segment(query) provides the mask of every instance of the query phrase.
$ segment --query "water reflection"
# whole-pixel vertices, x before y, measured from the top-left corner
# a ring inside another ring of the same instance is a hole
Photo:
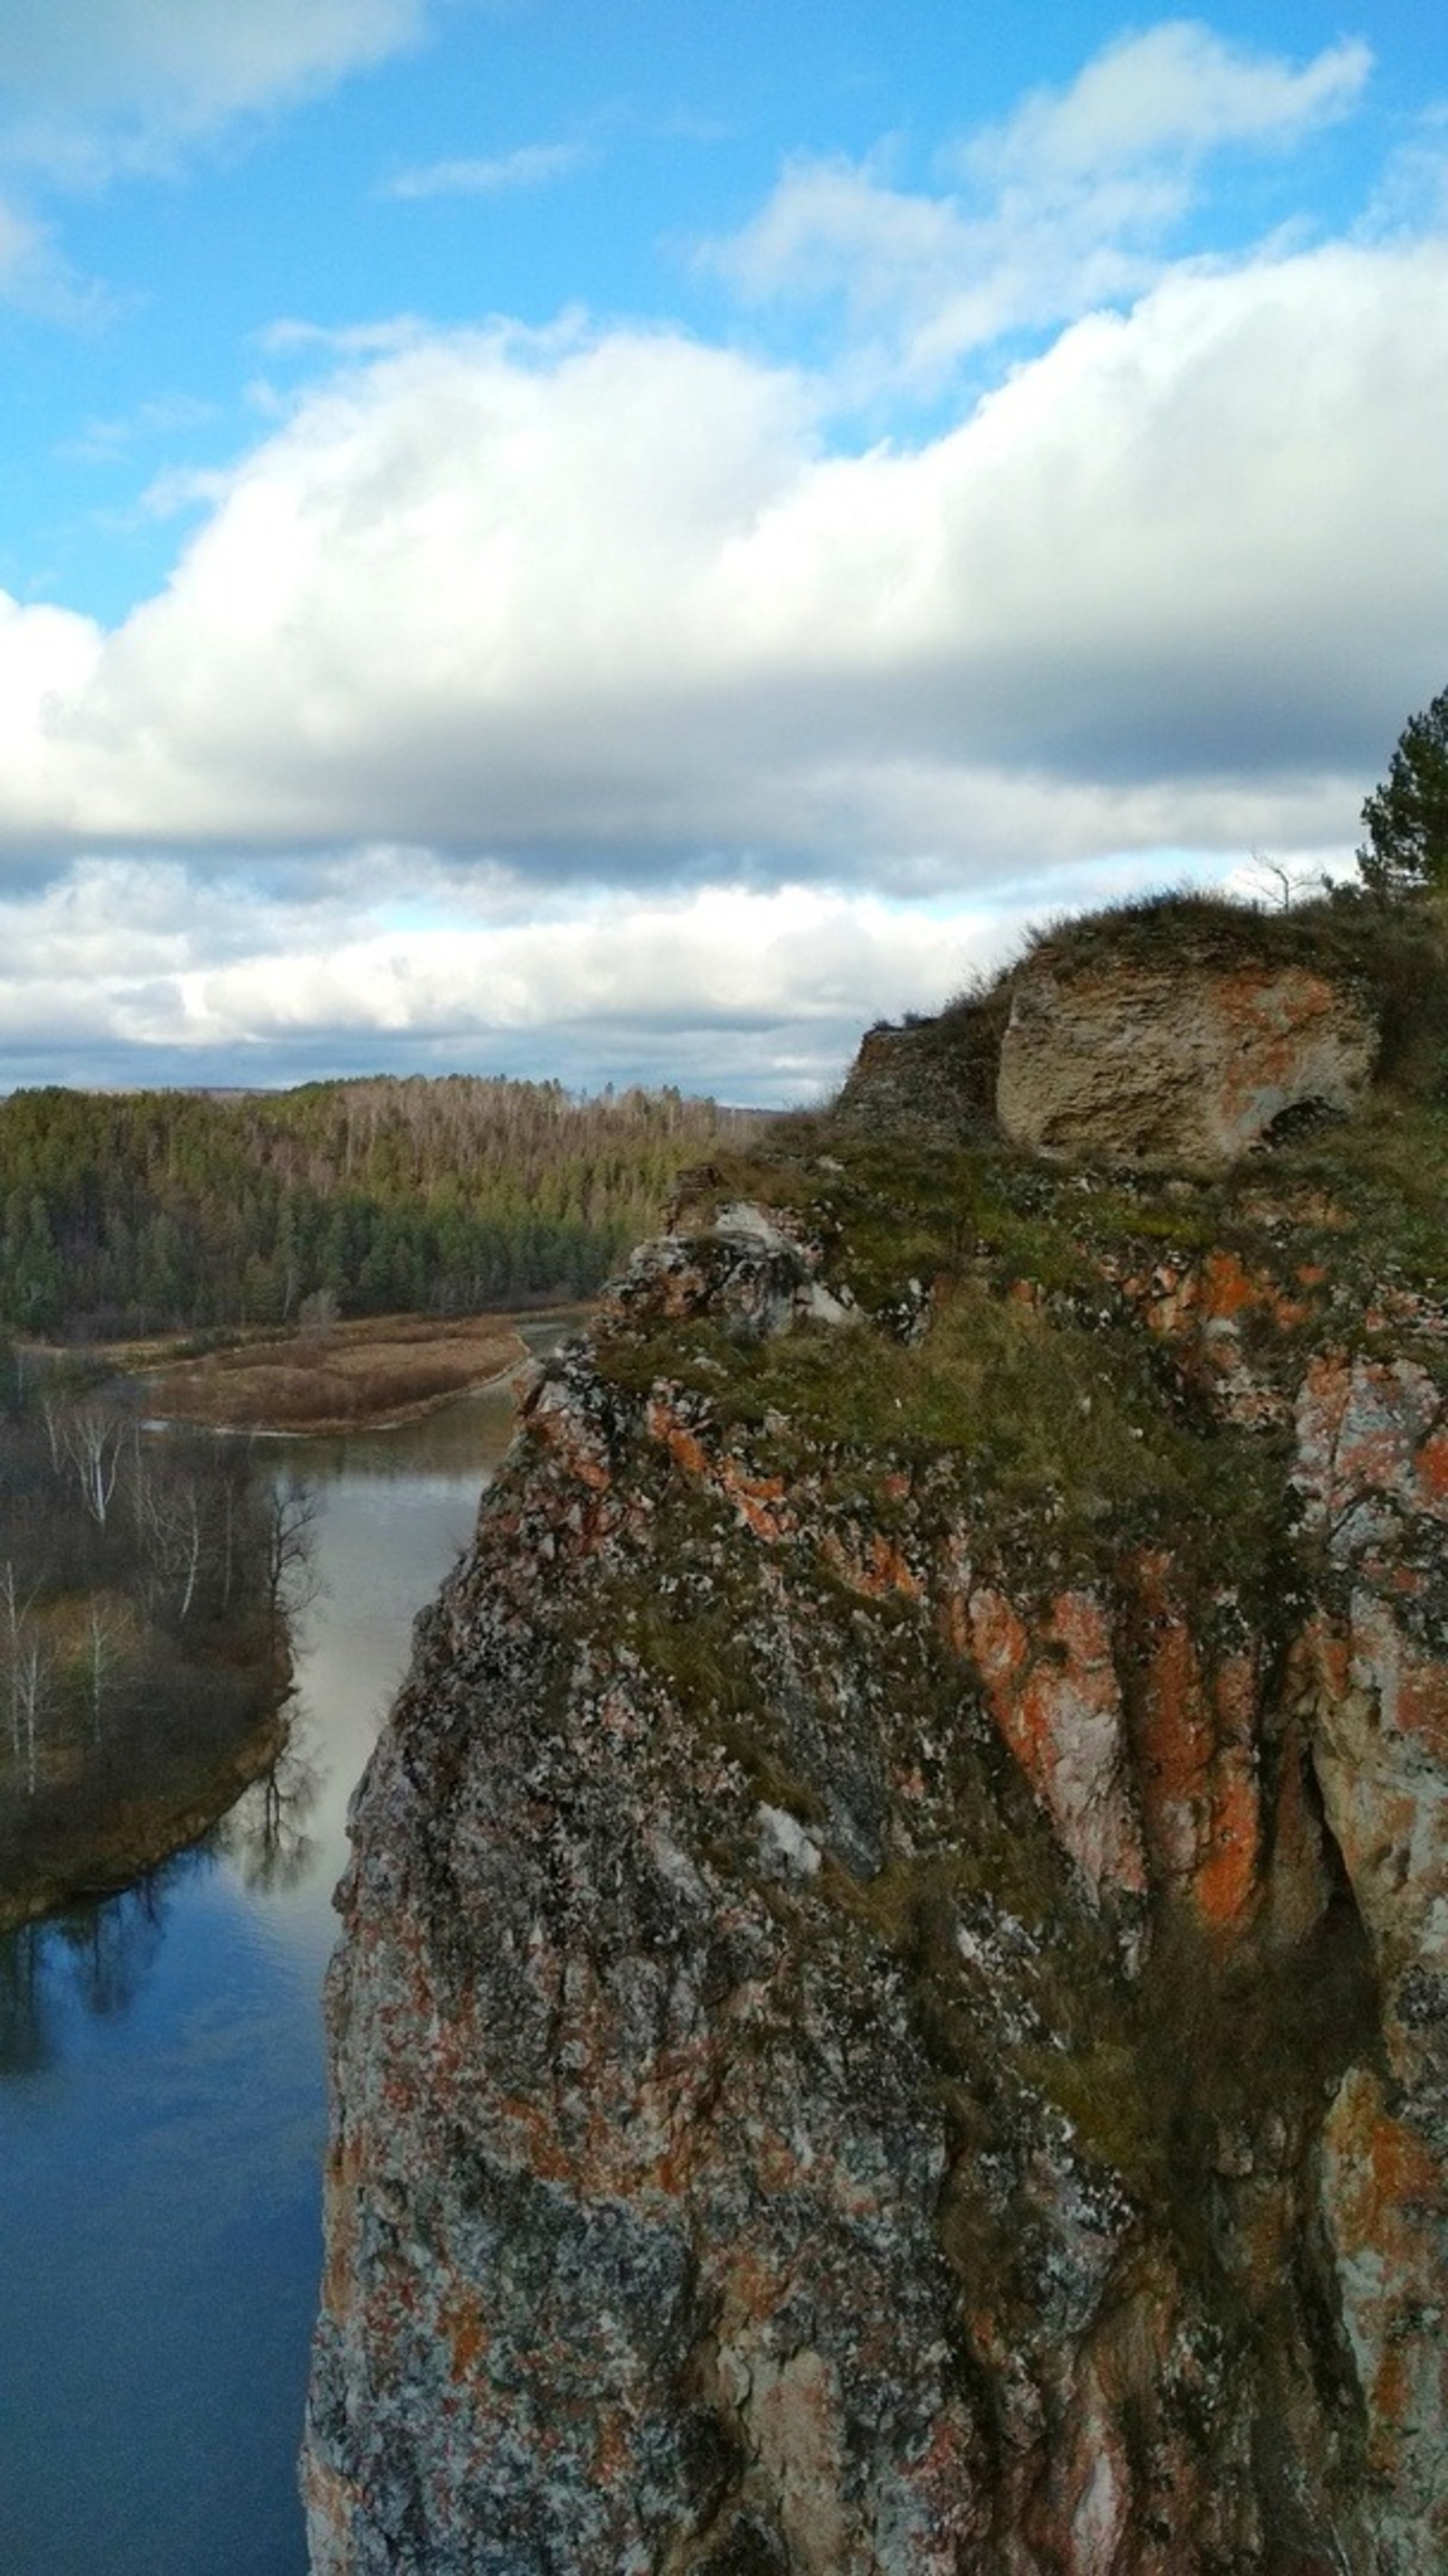
[[[325,1771],[316,1755],[316,1722],[299,1701],[294,1704],[288,1740],[277,1760],[248,1788],[217,1829],[216,1840],[250,1893],[275,1894],[297,1889],[312,1872],[318,1853],[317,1839],[306,1829],[319,1804]]]
[[[164,1936],[169,1894],[183,1879],[212,1864],[205,1844],[178,1855],[118,1896],[81,1905],[0,1938],[0,2078],[25,2077],[54,2064],[76,2010],[94,2018],[115,2019],[136,2001],[156,1963]]]
[[[360,1441],[289,1443],[278,1470],[315,1480],[317,1598],[298,1625],[293,1722],[286,1748],[208,1840],[120,1898],[0,1941],[0,2425],[0,2571],[38,2576],[306,2576],[295,2466],[320,2253],[319,2182],[326,2126],[318,1991],[335,1926],[329,1895],[346,1861],[345,1806],[407,1657],[412,1619],[469,1537],[483,1475],[507,1445],[513,1410],[505,1391]]]
[[[317,1806],[326,1774],[315,1756],[316,1723],[296,1697],[289,1703],[287,1739],[277,1757],[243,1793],[213,1831],[115,1896],[85,1902],[0,1937],[0,2080],[52,2064],[62,2045],[65,1997],[90,2016],[115,2017],[134,2004],[157,1958],[165,1933],[170,1895],[182,1880],[226,1861],[248,1893],[278,1895],[299,1888],[316,1867],[319,1846],[306,1827]]]

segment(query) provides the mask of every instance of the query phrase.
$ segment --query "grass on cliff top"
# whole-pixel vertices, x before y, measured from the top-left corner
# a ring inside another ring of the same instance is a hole
[[[908,1051],[910,1079],[918,1079],[926,1108],[953,1089],[960,1103],[975,1105],[973,1122],[982,1133],[992,1124],[996,1067],[1017,981],[1025,971],[1046,965],[1063,982],[1114,963],[1173,970],[1229,971],[1253,964],[1313,971],[1357,990],[1377,1019],[1382,1039],[1376,1082],[1405,1098],[1448,1102],[1448,900],[1437,897],[1384,905],[1344,889],[1286,910],[1269,910],[1217,894],[1178,890],[1108,906],[1091,914],[1048,922],[1030,934],[1022,957],[961,994],[934,1019],[909,1019],[893,1035]]]
[[[1023,962],[1046,962],[1065,979],[1117,959],[1140,965],[1228,970],[1258,962],[1277,969],[1298,967],[1359,986],[1380,1017],[1384,1040],[1382,1078],[1414,1077],[1414,1048],[1425,1033],[1441,1045],[1448,1037],[1448,907],[1433,899],[1387,906],[1339,894],[1274,912],[1212,894],[1177,891],[1105,908],[1095,913],[1046,925],[1031,935]],[[1020,964],[1006,969],[1001,982],[1009,986],[1020,972]]]
[[[664,1328],[600,1352],[605,1370],[640,1390],[663,1378],[705,1399],[724,1444],[746,1456],[753,1473],[780,1476],[788,1490],[810,1476],[827,1506],[865,1512],[873,1529],[889,1532],[903,1517],[957,1519],[963,1506],[980,1535],[1048,1588],[1069,1574],[1093,1574],[1123,1546],[1180,1539],[1189,1527],[1202,1582],[1255,1591],[1278,1552],[1282,1470],[1270,1441],[1184,1421],[1147,1336],[1116,1325],[1089,1330],[997,1293],[988,1281],[964,1276],[942,1292],[923,1338],[906,1343],[871,1329],[802,1329],[762,1345],[742,1342],[702,1319]],[[903,1469],[911,1479],[908,1499],[892,1498],[889,1479]]]
[[[906,1294],[912,1276],[926,1286],[975,1262],[1004,1287],[1015,1277],[1086,1296],[1100,1284],[1099,1256],[1183,1263],[1211,1249],[1236,1251],[1248,1268],[1292,1293],[1303,1266],[1325,1267],[1338,1294],[1340,1336],[1353,1339],[1352,1308],[1365,1313],[1383,1281],[1448,1296],[1448,932],[1425,912],[1382,933],[1399,945],[1398,1020],[1389,1026],[1381,1077],[1355,1114],[1308,1127],[1294,1139],[1216,1170],[1064,1165],[1012,1151],[1000,1142],[822,1112],[782,1118],[760,1151],[721,1158],[685,1190],[686,1220],[732,1197],[795,1209],[824,1246],[830,1284],[847,1284],[868,1312],[881,1314]],[[1249,916],[1258,931],[1275,917]]]
[[[651,1324],[605,1341],[604,1371],[638,1389],[667,1378],[707,1399],[713,1419],[763,1473],[827,1475],[839,1499],[851,1488],[888,1522],[890,1468],[939,1469],[1012,1557],[1098,1569],[1116,1547],[1191,1534],[1207,1579],[1260,1597],[1281,1557],[1288,1502],[1279,1433],[1225,1429],[1183,1380],[1175,1357],[1127,1309],[1112,1278],[1178,1275],[1207,1254],[1226,1252],[1297,1307],[1295,1326],[1266,1301],[1237,1320],[1260,1368],[1290,1395],[1305,1339],[1381,1350],[1383,1287],[1448,1297],[1448,914],[1426,905],[1393,916],[1329,903],[1271,916],[1206,898],[1178,898],[1110,913],[1050,935],[1083,955],[1137,941],[1179,958],[1184,937],[1236,955],[1271,953],[1377,976],[1400,1010],[1388,1071],[1359,1112],[1221,1170],[1075,1169],[953,1134],[947,1125],[901,1127],[826,1111],[782,1118],[754,1148],[724,1154],[683,1184],[681,1228],[707,1227],[718,1206],[739,1198],[793,1211],[820,1248],[822,1278],[855,1298],[865,1320],[857,1331],[797,1331],[760,1346],[714,1318]],[[1420,1354],[1448,1382],[1448,1349]]]

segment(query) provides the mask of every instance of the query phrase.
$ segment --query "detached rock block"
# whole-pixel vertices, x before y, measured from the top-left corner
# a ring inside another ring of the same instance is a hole
[[[1167,955],[1159,964],[1100,956],[1073,966],[1046,947],[1018,971],[1000,1059],[996,1113],[1010,1142],[1048,1156],[1213,1163],[1230,1161],[1271,1139],[1284,1122],[1351,1111],[1371,1080],[1380,1041],[1375,1017],[1358,990],[1306,968],[1255,962],[1200,967]]]

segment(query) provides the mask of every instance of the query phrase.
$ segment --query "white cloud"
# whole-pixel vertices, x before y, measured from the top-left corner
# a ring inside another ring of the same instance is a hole
[[[241,117],[287,106],[422,40],[432,0],[241,0],[8,0],[0,13],[0,169],[6,188],[0,203],[0,300],[63,321],[91,320],[107,309],[103,289],[74,275],[29,201],[43,202],[47,191],[97,188],[123,174],[168,169]]]
[[[584,166],[594,157],[584,144],[564,143],[525,145],[498,156],[442,160],[404,170],[387,182],[383,194],[403,200],[425,199],[443,195],[498,195],[548,185]]]
[[[229,478],[164,592],[111,636],[21,610],[50,676],[13,703],[0,775],[0,839],[23,852],[39,825],[123,843],[226,850],[378,836],[469,851],[542,882],[807,875],[920,889],[983,883],[1001,869],[1165,844],[1227,853],[1343,845],[1404,714],[1440,684],[1448,528],[1442,509],[1441,387],[1448,378],[1448,249],[1324,250],[1164,281],[1129,314],[1082,321],[950,432],[913,448],[827,453],[799,379],[674,336],[436,337],[334,377]]]
[[[1230,45],[1201,22],[1178,19],[1120,39],[1087,64],[1067,89],[1032,93],[1006,123],[972,140],[961,156],[967,169],[1000,183],[1022,183],[1032,189],[1141,165],[1168,155],[1193,159],[1231,142],[1278,146],[1294,141],[1305,131],[1342,117],[1357,104],[1372,66],[1371,50],[1360,41],[1340,40],[1299,71],[1281,59]]]
[[[1231,46],[1195,22],[1169,22],[1117,43],[1088,64],[1068,90],[1035,93],[1007,123],[959,142],[947,159],[964,184],[963,192],[927,195],[889,185],[882,160],[800,159],[790,166],[762,211],[736,236],[702,255],[752,301],[842,298],[854,329],[875,334],[866,363],[844,372],[845,384],[897,373],[931,380],[1007,333],[1058,322],[1141,290],[1157,272],[1161,245],[1191,207],[1202,161],[1229,145],[1282,149],[1356,105],[1372,63],[1366,46],[1343,41],[1298,71],[1279,59]]]
[[[1424,108],[1407,134],[1398,141],[1380,173],[1361,227],[1364,237],[1393,239],[1448,230],[1448,103],[1434,101]]]
[[[71,812],[61,765],[56,762],[50,732],[59,711],[75,703],[93,679],[102,651],[102,631],[89,620],[59,608],[44,605],[27,607],[0,591],[0,802],[7,830],[27,842],[34,836],[66,832]]]
[[[872,1013],[934,1005],[1034,913],[1176,877],[1241,875],[1254,848],[1298,872],[1342,863],[1404,715],[1443,684],[1442,386],[1448,379],[1448,244],[1434,236],[1442,132],[1427,120],[1356,243],[1185,259],[1180,234],[1212,153],[1281,148],[1352,108],[1369,58],[1346,42],[1297,67],[1177,22],[1114,45],[1071,84],[953,150],[948,194],[895,185],[889,158],[794,164],[755,223],[716,256],[746,292],[844,299],[847,359],[815,374],[669,332],[558,324],[444,333],[407,317],[270,334],[318,372],[299,397],[257,389],[265,433],[231,472],[160,477],[145,506],[201,512],[165,588],[110,634],[61,608],[0,600],[0,1032],[12,1071],[105,1080],[140,1051],[158,1079],[234,1079],[239,1050],[275,1080],[339,1062],[454,1062],[593,1080],[643,1071],[771,1097],[827,1082]],[[0,26],[0,154],[76,180],[147,165],[418,38],[430,0],[213,1],[22,0]],[[931,434],[854,450],[839,441],[841,382],[880,397],[903,373],[939,396],[964,355],[1004,344],[995,390]],[[397,196],[545,185],[587,157],[582,146],[544,144],[400,173]],[[0,293],[69,291],[44,229],[0,204]],[[109,456],[166,415],[94,424],[93,450]],[[1026,361],[1009,335],[1050,329],[1055,343]]]
[[[254,0],[59,0],[10,0],[0,17],[0,141],[6,156],[68,179],[103,177],[110,168],[140,166],[212,131],[238,114],[283,104],[415,43],[424,32],[428,0]]]
[[[140,403],[128,415],[91,419],[62,452],[78,461],[103,463],[112,461],[154,436],[188,431],[215,420],[217,406],[190,395],[159,397]]]
[[[942,920],[916,918],[877,901],[783,887],[767,895],[714,887],[691,898],[638,905],[611,898],[529,922],[469,918],[465,907],[428,928],[386,925],[386,904],[359,905],[356,885],[340,881],[301,899],[249,884],[193,884],[174,862],[82,863],[41,896],[0,902],[0,1045],[35,1078],[105,1079],[108,1065],[129,1053],[134,1081],[158,1061],[171,1079],[207,1079],[207,1067],[262,1056],[270,1077],[305,1071],[314,1048],[359,1061],[440,1059],[481,1069],[548,1071],[591,1085],[649,1062],[741,1095],[779,1099],[837,1078],[863,1024],[880,1010],[936,1005],[979,964],[1003,955],[1015,925],[965,907]],[[352,873],[384,895],[388,853],[362,853]]]
[[[62,322],[83,322],[99,318],[105,311],[104,295],[75,277],[57,243],[52,230],[13,198],[0,197],[0,302]]]
[[[370,933],[329,948],[257,958],[188,979],[187,998],[196,1030],[228,1041],[245,1034],[346,1027],[445,1031],[482,1026],[500,1032],[617,1021],[666,1027],[824,1021],[865,1016],[884,990],[938,1001],[966,970],[965,940],[942,935],[940,924],[892,912],[875,898],[845,900],[791,887],[764,895],[713,887],[686,901],[623,905],[616,900],[576,916],[533,924]]]
[[[838,159],[796,161],[762,210],[741,233],[704,256],[750,302],[843,300],[851,337],[835,381],[843,397],[874,396],[895,380],[936,385],[970,352],[987,348],[1010,332],[1055,322],[1147,286],[1159,265],[1144,248],[1181,209],[1181,189],[1166,180],[1104,184],[1068,215],[1045,199],[976,214],[954,198],[909,193],[886,185],[877,166]]]

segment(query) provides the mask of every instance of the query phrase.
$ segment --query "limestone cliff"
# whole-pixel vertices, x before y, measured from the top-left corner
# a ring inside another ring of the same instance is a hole
[[[305,2469],[316,2576],[1237,2576],[1413,2576],[1448,2565],[1444,2126],[1448,2056],[1448,1287],[1442,957],[1423,925],[1367,991],[1380,1081],[1353,1116],[1232,1166],[1040,1161],[992,1135],[980,1065],[997,1057],[1011,996],[869,1044],[841,1115],[784,1125],[765,1155],[698,1174],[667,1238],[636,1255],[593,1341],[545,1370],[467,1558],[419,1629],[414,1666],[359,1795],[329,2007],[335,2082],[326,2275]],[[912,1121],[908,1067],[932,1070]]]

